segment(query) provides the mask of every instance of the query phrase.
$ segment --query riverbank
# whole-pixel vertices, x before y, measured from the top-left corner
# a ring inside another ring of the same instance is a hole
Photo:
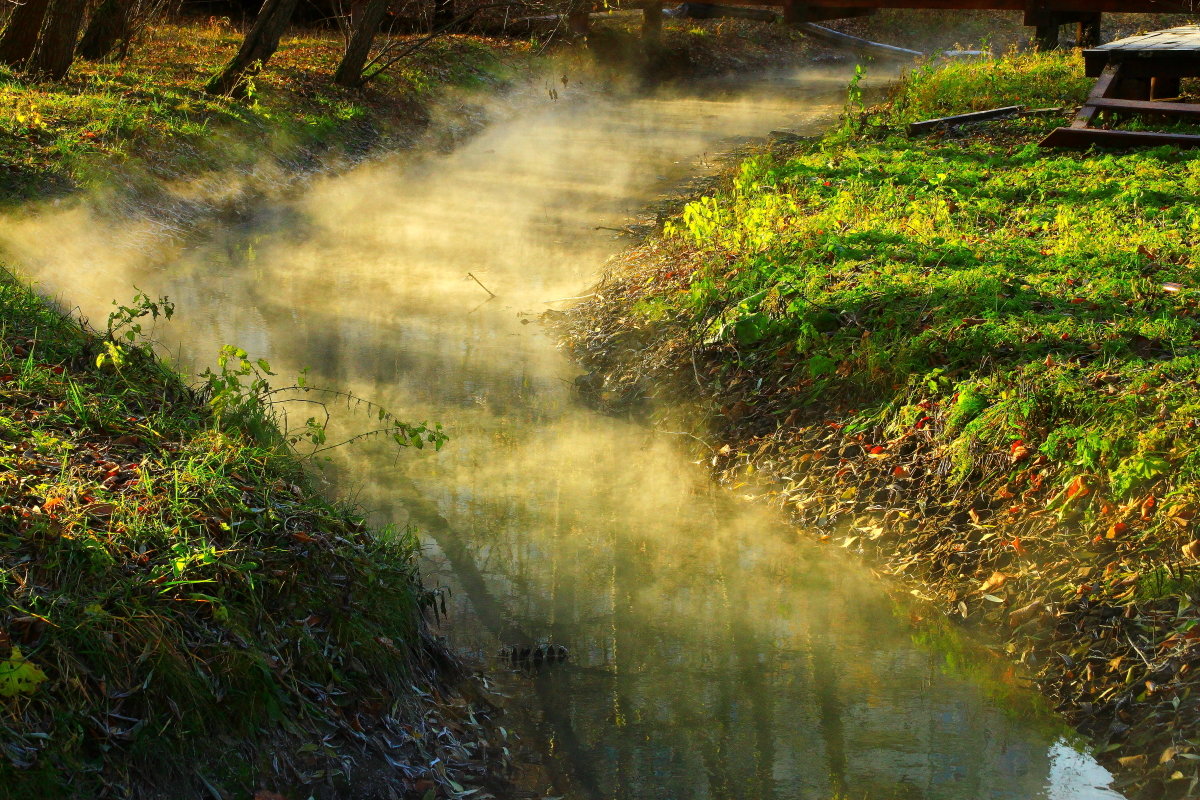
[[[0,560],[5,576],[0,694],[5,698],[3,785],[5,797],[245,796],[259,789],[304,788],[305,796],[369,796],[362,779],[384,773],[394,796],[421,795],[436,785],[450,797],[464,783],[491,790],[502,787],[509,760],[489,740],[491,706],[465,689],[452,659],[425,631],[422,615],[436,613],[437,595],[421,588],[414,564],[415,538],[402,532],[379,536],[349,509],[323,501],[275,427],[268,408],[229,388],[233,377],[249,382],[237,355],[200,390],[189,388],[142,343],[122,335],[170,310],[144,297],[113,322],[114,336],[91,333],[7,276],[0,285],[2,430],[4,504],[0,510]],[[455,727],[454,736],[434,736],[434,725]]]
[[[867,555],[936,609],[993,637],[1095,744],[1131,797],[1190,797],[1199,781],[1194,676],[1200,544],[1193,527],[1200,491],[1194,453],[1199,452],[1196,293],[1193,287],[1195,154],[1162,149],[1116,155],[1041,151],[1035,142],[1064,121],[1090,87],[1074,55],[1036,55],[918,69],[902,82],[885,105],[852,115],[842,129],[816,141],[780,143],[741,164],[719,190],[689,204],[652,238],[615,264],[605,280],[567,319],[568,349],[592,371],[579,387],[597,404],[648,414],[667,430],[695,430],[708,444],[699,451],[723,480],[787,510],[802,530]],[[909,140],[902,126],[915,119],[1017,103],[1061,111],[986,124],[957,134]]]

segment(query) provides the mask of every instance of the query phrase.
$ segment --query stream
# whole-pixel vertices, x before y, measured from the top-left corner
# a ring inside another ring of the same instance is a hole
[[[375,400],[409,420],[440,421],[451,437],[443,451],[403,451],[373,443],[335,451],[324,473],[338,493],[366,507],[378,525],[415,526],[426,546],[422,567],[426,583],[449,588],[443,631],[455,648],[489,667],[526,749],[542,760],[546,795],[613,800],[838,800],[974,799],[1119,800],[1107,773],[1001,661],[894,598],[868,569],[838,548],[808,542],[775,513],[713,484],[679,436],[599,415],[579,402],[572,387],[579,370],[560,353],[535,316],[589,290],[607,260],[632,241],[617,232],[683,182],[715,171],[720,154],[775,129],[814,134],[835,121],[852,68],[842,67],[631,97],[570,76],[530,91],[512,112],[449,153],[384,157],[255,208],[232,224],[205,224],[183,233],[143,220],[115,221],[84,200],[0,222],[0,247],[47,291],[100,322],[114,299],[129,300],[135,287],[177,302],[176,319],[155,333],[185,363],[207,363],[226,342],[268,359],[282,377],[310,366],[309,381]],[[514,669],[498,655],[502,647],[561,644],[571,653],[566,663]]]

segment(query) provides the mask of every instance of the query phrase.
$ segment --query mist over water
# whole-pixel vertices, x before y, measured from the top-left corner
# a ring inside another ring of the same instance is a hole
[[[409,420],[440,421],[452,436],[443,452],[404,452],[372,445],[337,452],[327,474],[338,490],[372,510],[376,524],[416,525],[428,546],[423,567],[427,582],[452,588],[446,633],[454,645],[503,671],[495,656],[502,646],[555,642],[570,649],[570,663],[501,677],[515,724],[544,755],[558,792],[581,798],[988,798],[1111,799],[1106,771],[1065,743],[1060,723],[1038,711],[1033,698],[978,660],[954,636],[914,625],[865,568],[829,549],[806,544],[772,514],[712,485],[673,437],[598,415],[576,402],[571,383],[577,372],[530,316],[587,291],[606,261],[629,241],[612,233],[682,179],[710,171],[720,152],[775,128],[816,133],[838,114],[849,72],[843,68],[671,95],[633,97],[595,91],[586,78],[559,87],[559,101],[522,99],[523,110],[448,154],[385,158],[313,184],[299,196],[264,202],[236,225],[203,225],[181,235],[149,221],[113,219],[88,201],[0,222],[0,248],[49,292],[96,321],[137,288],[178,302],[177,318],[155,334],[187,363],[207,364],[226,342],[268,359],[282,378],[310,366],[311,381],[375,400]]]

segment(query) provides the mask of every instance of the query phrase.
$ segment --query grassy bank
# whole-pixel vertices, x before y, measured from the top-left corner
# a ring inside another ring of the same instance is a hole
[[[348,90],[335,86],[330,79],[344,44],[334,32],[298,31],[284,38],[277,55],[256,79],[248,102],[210,96],[203,91],[204,80],[219,70],[238,48],[243,32],[214,17],[206,22],[163,23],[151,28],[125,61],[100,63],[77,61],[66,81],[40,82],[0,69],[0,196],[8,203],[34,198],[52,191],[99,187],[140,177],[152,182],[215,169],[240,171],[269,158],[302,159],[307,151],[356,154],[367,148],[412,137],[428,122],[433,105],[451,89],[501,86],[511,73],[504,59],[529,53],[531,44],[458,35],[437,40],[362,90]]]
[[[0,562],[4,608],[0,613],[0,695],[3,706],[1,784],[4,797],[65,797],[144,796],[156,789],[180,796],[244,796],[258,788],[343,783],[350,767],[361,769],[384,753],[410,768],[391,777],[400,791],[469,781],[465,762],[453,749],[470,740],[473,726],[459,720],[455,737],[425,742],[426,711],[413,686],[432,692],[452,677],[438,649],[427,647],[418,617],[434,600],[417,582],[411,537],[374,535],[352,512],[323,502],[259,406],[225,402],[222,414],[213,409],[220,382],[196,393],[144,349],[123,341],[123,354],[113,362],[113,339],[89,333],[11,279],[0,280],[0,488]]]
[[[673,404],[682,399],[711,438],[713,466],[729,481],[750,486],[795,514],[803,529],[875,555],[949,616],[982,623],[1081,727],[1138,796],[1192,797],[1200,780],[1200,720],[1194,664],[1200,639],[1200,543],[1194,522],[1200,507],[1200,297],[1194,265],[1200,240],[1200,155],[1165,148],[1120,154],[1042,151],[1035,142],[1067,117],[1089,86],[1074,55],[1039,55],[915,70],[886,104],[854,117],[825,139],[751,157],[718,192],[688,204],[660,236],[634,250],[572,317],[569,345],[596,374],[586,384],[602,402]],[[1064,111],[993,123],[959,134],[912,140],[901,134],[907,121],[1015,103]]]
[[[483,796],[503,785],[509,759],[486,721],[490,705],[472,700],[453,660],[428,638],[420,618],[434,600],[415,575],[415,540],[402,532],[369,532],[355,512],[322,500],[267,412],[234,387],[239,358],[198,390],[191,388],[143,347],[86,331],[4,272],[0,274],[0,486],[0,593],[0,702],[4,703],[0,797],[248,796],[260,788],[291,796],[364,797],[385,784],[390,796],[453,796],[472,786]],[[360,159],[371,151],[413,142],[454,91],[504,86],[529,43],[491,42],[464,36],[440,40],[366,90],[348,93],[328,80],[342,45],[335,35],[298,33],[287,39],[244,103],[206,96],[200,86],[238,46],[240,31],[212,22],[159,25],[124,63],[78,64],[66,81],[47,83],[0,71],[0,201],[9,208],[73,191],[120,192],[153,200],[165,190],[196,195],[181,179],[212,174],[234,177],[253,193],[270,187],[255,184]],[[144,321],[136,303],[116,324],[121,333]],[[473,113],[453,106],[447,116]]]
[[[309,166],[312,160],[357,162],[366,152],[412,146],[435,119],[449,136],[482,125],[482,110],[472,106],[470,91],[498,92],[553,67],[574,77],[593,71],[596,63],[611,68],[611,76],[627,82],[641,68],[658,78],[677,78],[797,62],[808,52],[802,35],[786,28],[736,20],[672,20],[665,25],[662,45],[647,57],[640,39],[637,16],[598,21],[586,47],[540,35],[516,38],[455,35],[438,38],[359,90],[336,87],[331,78],[345,44],[336,31],[295,30],[283,38],[279,51],[255,80],[246,102],[207,95],[202,86],[237,51],[243,32],[221,18],[161,23],[150,29],[125,61],[110,63],[77,62],[64,82],[38,82],[0,68],[0,206],[83,188],[140,187],[216,171],[245,174],[272,160],[283,161],[288,169]],[[566,98],[576,89],[559,88]]]

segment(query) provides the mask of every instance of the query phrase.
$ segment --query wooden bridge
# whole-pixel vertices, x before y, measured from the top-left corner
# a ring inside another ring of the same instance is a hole
[[[1058,47],[1061,26],[1076,23],[1079,29],[1076,41],[1082,47],[1099,45],[1101,17],[1105,13],[1200,13],[1200,0],[716,0],[724,5],[781,7],[784,22],[803,23],[870,15],[880,9],[982,10],[1020,11],[1024,14],[1025,24],[1036,28],[1036,39],[1043,49]],[[633,6],[642,5],[645,14],[644,31],[652,37],[661,27],[663,0],[644,0]],[[572,13],[572,29],[582,34],[587,28],[587,11]],[[634,4],[622,3],[626,8]]]

